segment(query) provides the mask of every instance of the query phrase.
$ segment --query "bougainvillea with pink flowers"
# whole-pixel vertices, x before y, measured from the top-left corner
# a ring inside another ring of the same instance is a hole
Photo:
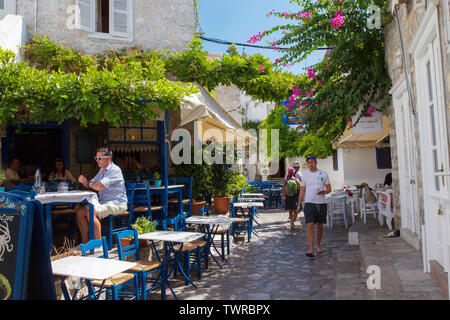
[[[302,82],[294,84],[291,94],[286,97],[288,111],[302,121],[297,126],[306,134],[315,134],[331,141],[337,139],[343,132],[347,124],[356,125],[359,119],[352,123],[352,118],[362,106],[361,115],[370,115],[377,111],[382,111],[391,101],[389,93],[391,82],[385,66],[384,47],[384,27],[393,20],[388,8],[389,0],[291,0],[298,5],[298,11],[281,11],[271,10],[267,16],[271,19],[280,18],[279,25],[262,33],[259,41],[283,31],[282,37],[269,43],[274,47],[288,48],[282,51],[283,56],[277,60],[277,65],[293,64],[303,61],[313,52],[319,49],[327,48],[321,61],[314,65],[307,66]],[[369,30],[366,26],[369,15],[367,9],[372,5],[376,5],[382,10],[381,28]]]

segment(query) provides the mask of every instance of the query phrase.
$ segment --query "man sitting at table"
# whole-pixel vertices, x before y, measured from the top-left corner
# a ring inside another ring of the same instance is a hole
[[[100,206],[94,206],[94,235],[95,239],[101,239],[101,225],[100,220],[112,214],[115,215],[123,213],[127,210],[127,198],[125,184],[122,172],[120,168],[112,162],[112,152],[107,148],[98,148],[95,158],[100,169],[96,176],[88,182],[86,177],[80,174],[78,181],[85,187],[98,192]],[[80,230],[82,243],[87,243],[89,240],[89,206],[80,206],[76,211],[76,217],[79,230]]]
[[[5,175],[6,181],[6,185],[11,186],[27,182],[32,182],[34,177],[31,175],[28,177],[24,178],[20,178],[18,171],[20,167],[20,160],[16,157],[12,157],[8,162],[8,167],[6,170]]]

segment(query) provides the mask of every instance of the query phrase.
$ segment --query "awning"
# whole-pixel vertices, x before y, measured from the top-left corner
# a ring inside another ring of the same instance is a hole
[[[110,144],[109,147],[113,152],[150,152],[154,151],[159,152],[159,146],[154,144]]]
[[[223,142],[235,141],[238,145],[256,142],[256,138],[251,135],[220,106],[202,86],[195,82],[194,84],[199,88],[199,92],[184,98],[184,99],[180,106],[180,112],[181,120],[179,126],[183,126],[191,122],[197,121],[198,133],[204,143],[210,140],[215,140],[219,139],[213,136],[217,134],[221,136]]]
[[[381,142],[389,135],[389,122],[387,116],[382,116],[382,130],[378,133],[373,133],[355,134],[354,131],[356,130],[349,125],[346,130],[341,137],[338,142],[333,143],[333,148],[365,148],[382,147],[385,145]]]

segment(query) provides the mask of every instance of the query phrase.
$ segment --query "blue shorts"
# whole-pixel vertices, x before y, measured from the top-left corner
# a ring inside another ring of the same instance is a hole
[[[303,210],[304,211],[305,219],[306,223],[317,223],[326,224],[327,222],[327,204],[325,204],[305,203],[305,206]]]

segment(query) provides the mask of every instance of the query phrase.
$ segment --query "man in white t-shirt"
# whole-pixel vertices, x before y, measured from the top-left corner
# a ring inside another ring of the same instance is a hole
[[[303,209],[307,226],[307,237],[309,245],[309,251],[305,254],[309,257],[314,257],[314,225],[317,224],[316,245],[317,253],[322,253],[323,251],[320,246],[323,232],[323,224],[326,224],[327,220],[327,207],[325,195],[331,192],[331,186],[327,172],[317,169],[317,160],[315,156],[310,155],[306,157],[306,161],[309,171],[303,173],[299,195],[298,206],[298,211],[303,200],[305,200],[305,204]]]

